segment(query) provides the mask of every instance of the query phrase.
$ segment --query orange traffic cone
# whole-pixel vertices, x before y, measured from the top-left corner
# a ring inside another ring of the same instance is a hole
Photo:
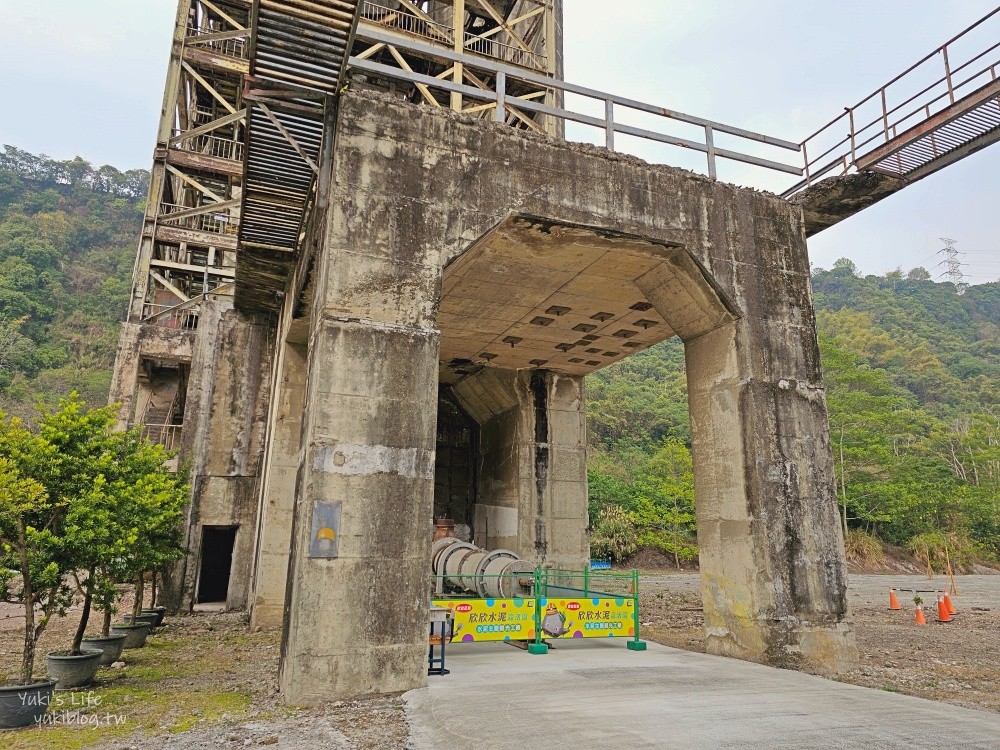
[[[957,614],[957,611],[954,606],[948,593],[946,591],[943,596],[944,602],[947,608],[949,614],[953,616]]]
[[[917,605],[916,612],[915,620],[917,625],[926,625],[926,620],[921,606]]]
[[[895,592],[894,589],[890,588],[889,593],[889,610],[896,611],[901,609],[901,607]]]
[[[940,623],[948,623],[952,621],[952,619],[944,600],[943,596],[939,596],[937,602],[937,621]]]

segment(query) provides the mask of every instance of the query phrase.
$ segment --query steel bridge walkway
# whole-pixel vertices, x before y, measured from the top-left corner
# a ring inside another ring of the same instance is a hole
[[[809,235],[838,222],[901,189],[1000,140],[1000,81],[996,72],[1000,64],[1000,9],[998,7],[808,137],[801,143],[805,177],[782,195],[804,206]]]

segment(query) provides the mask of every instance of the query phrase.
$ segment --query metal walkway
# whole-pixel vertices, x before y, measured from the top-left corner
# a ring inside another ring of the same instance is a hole
[[[976,22],[805,139],[801,144],[806,177],[782,194],[787,198],[796,198],[826,178],[866,173],[895,178],[896,182],[873,180],[855,182],[872,186],[872,197],[876,200],[1000,140],[1000,16],[999,7]],[[871,204],[856,189],[852,198],[857,211]]]
[[[254,0],[249,75],[245,80],[243,94],[248,110],[244,186],[239,233],[240,256],[236,284],[236,306],[246,310],[275,307],[274,292],[265,292],[275,279],[284,279],[299,247],[324,157],[321,151],[326,120],[335,114],[334,98],[342,83],[360,11],[360,0],[326,0],[320,3],[303,0]]]

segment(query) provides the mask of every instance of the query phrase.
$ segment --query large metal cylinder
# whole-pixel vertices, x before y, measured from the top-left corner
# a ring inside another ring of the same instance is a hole
[[[446,583],[457,590],[469,592],[485,598],[510,598],[530,595],[533,582],[533,566],[512,551],[503,549],[487,551],[453,537],[447,537],[435,541],[432,548],[432,569],[442,585]]]

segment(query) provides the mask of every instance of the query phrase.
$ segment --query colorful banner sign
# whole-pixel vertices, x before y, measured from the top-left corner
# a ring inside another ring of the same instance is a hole
[[[542,638],[635,637],[635,604],[633,598],[595,597],[588,598],[440,599],[432,600],[433,606],[448,608],[453,614],[447,642],[471,642],[525,640],[535,640],[535,601],[540,605]]]
[[[632,598],[596,597],[594,598],[539,598],[542,621],[541,629],[543,638],[579,638],[635,636],[635,604]]]
[[[433,599],[431,605],[451,609],[453,617],[448,642],[462,642],[504,641],[515,640],[535,640],[535,600],[531,598],[493,599],[471,599]]]

